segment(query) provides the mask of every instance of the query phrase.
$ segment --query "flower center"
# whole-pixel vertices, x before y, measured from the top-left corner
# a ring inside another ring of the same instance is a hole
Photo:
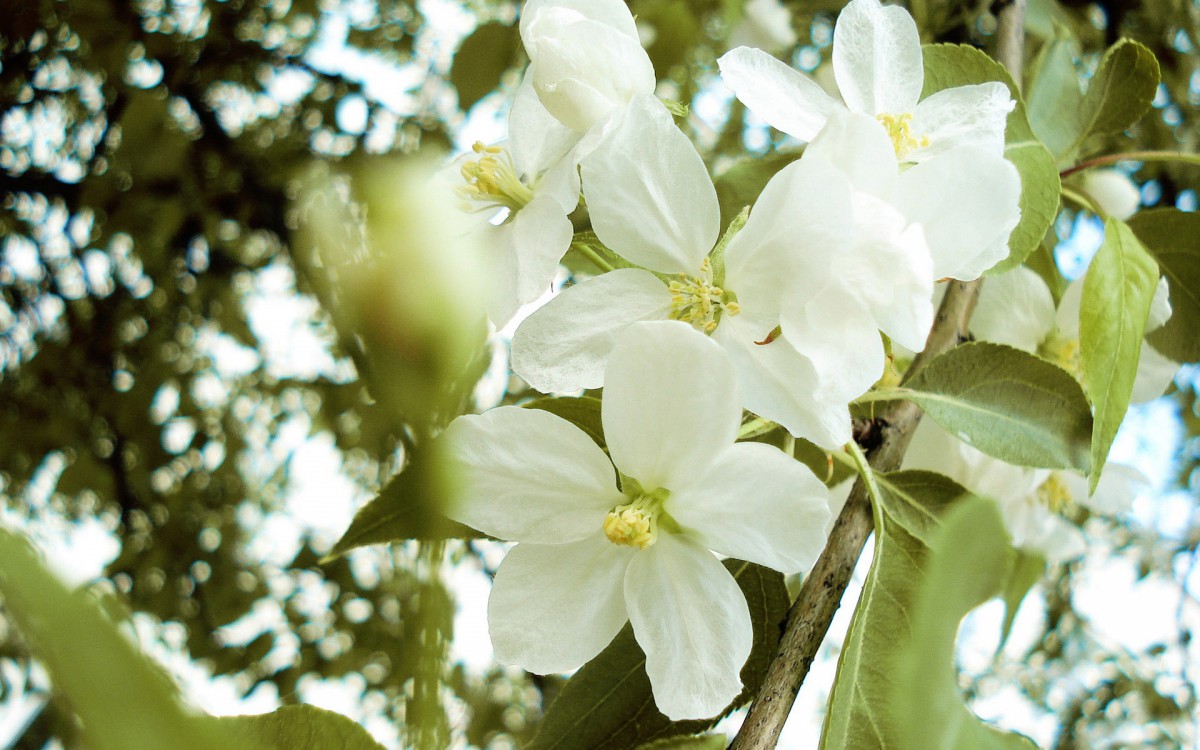
[[[669,494],[664,488],[650,493],[641,493],[629,503],[618,506],[609,512],[604,520],[603,527],[606,537],[614,544],[634,547],[638,549],[645,549],[657,542],[659,518],[662,513],[662,506]]]
[[[1055,513],[1060,513],[1066,509],[1073,500],[1068,487],[1053,474],[1039,486],[1036,492],[1037,499],[1051,511]]]
[[[701,274],[697,276],[690,276],[681,273],[676,280],[669,282],[668,288],[672,295],[670,318],[690,324],[704,333],[712,333],[716,328],[722,313],[734,316],[740,312],[740,307],[736,300],[736,296],[714,284],[712,264],[706,257],[701,266]]]
[[[918,137],[913,133],[911,125],[912,113],[890,114],[877,114],[877,119],[885,128],[892,141],[897,158],[903,160],[908,154],[917,149],[929,146],[930,142],[927,136]]]
[[[1063,336],[1056,331],[1049,336],[1038,348],[1038,354],[1069,372],[1078,379],[1081,373],[1080,344],[1078,338],[1068,338]]]
[[[477,140],[472,148],[477,158],[467,160],[462,165],[460,172],[466,184],[456,189],[460,197],[473,204],[482,204],[481,208],[504,207],[515,213],[533,200],[533,190],[521,180],[510,155],[499,146],[486,146]]]

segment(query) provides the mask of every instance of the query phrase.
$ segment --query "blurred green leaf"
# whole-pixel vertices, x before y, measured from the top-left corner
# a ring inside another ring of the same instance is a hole
[[[459,105],[462,110],[468,110],[481,99],[499,86],[503,74],[516,62],[519,45],[519,36],[515,27],[499,23],[488,23],[480,26],[464,40],[454,58],[450,74],[450,81],[458,92]]]
[[[214,720],[231,734],[256,742],[264,750],[384,750],[365,729],[350,719],[340,714],[310,705],[292,705],[282,707],[271,713],[259,715],[226,717]]]
[[[1020,173],[1022,188],[1020,200],[1021,219],[1009,237],[1010,256],[995,266],[989,273],[999,273],[1019,265],[1039,245],[1058,212],[1060,193],[1060,180],[1054,158],[1031,129],[1022,97],[1002,65],[978,49],[963,45],[936,44],[923,46],[925,74],[922,98],[947,88],[999,80],[1007,85],[1017,105],[1008,116],[1004,157],[1014,164]]]
[[[702,735],[700,736],[671,738],[655,741],[639,746],[637,750],[724,750],[728,739],[723,735]]]
[[[0,589],[7,614],[12,618],[47,671],[58,695],[81,720],[84,736],[91,750],[266,750],[252,741],[238,742],[224,728],[198,715],[189,714],[181,705],[175,685],[122,635],[95,598],[82,590],[70,591],[40,563],[33,549],[21,538],[0,528]]]
[[[1137,213],[1128,223],[1130,228],[1156,261],[1168,282],[1172,315],[1165,325],[1149,334],[1148,339],[1155,349],[1170,358],[1180,362],[1200,362],[1200,248],[1200,214],[1172,209],[1159,209]]]
[[[585,396],[581,397],[543,397],[522,405],[525,407],[544,410],[562,418],[580,428],[602,449],[606,449],[601,413],[601,401],[596,398]]]
[[[1070,38],[1056,37],[1044,45],[1033,62],[1030,84],[1026,91],[1026,96],[1030,125],[1033,131],[1057,158],[1069,158],[1069,151],[1080,138],[1080,105],[1083,99],[1079,75],[1074,63],[1079,55],[1079,41]]]
[[[1106,221],[1104,241],[1090,264],[1084,280],[1080,313],[1080,351],[1084,382],[1095,411],[1091,451],[1090,492],[1094,492],[1102,472],[1110,447],[1129,405],[1145,332],[1146,323],[1159,277],[1158,266],[1126,223],[1111,218]]]
[[[741,673],[743,691],[722,715],[711,719],[673,722],[656,709],[645,667],[645,657],[628,624],[599,655],[576,672],[547,711],[528,750],[549,750],[553,748],[577,750],[627,750],[655,740],[706,731],[735,708],[749,701],[760,688],[768,666],[778,647],[780,628],[790,603],[782,574],[752,563],[726,559],[725,563],[746,596],[754,631],[752,651]]]
[[[1002,595],[1005,607],[1005,617],[1003,622],[997,651],[1003,648],[1011,632],[1019,608],[1028,592],[1046,573],[1047,564],[1045,558],[1038,553],[1016,548],[1014,561],[1010,574],[1006,579]]]

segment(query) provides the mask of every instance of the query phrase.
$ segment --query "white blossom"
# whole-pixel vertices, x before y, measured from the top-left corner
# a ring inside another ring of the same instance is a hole
[[[792,15],[789,9],[777,0],[747,0],[742,9],[742,17],[729,33],[728,42],[731,47],[744,46],[757,47],[772,53],[789,49],[797,43],[797,37],[792,26]]]
[[[528,75],[539,98],[552,115],[565,125],[581,134],[591,131],[625,107],[634,97],[653,93],[656,82],[653,66],[640,44],[637,26],[627,6],[620,0],[528,0],[523,9],[519,25],[520,36],[530,59]]]
[[[827,94],[816,82],[760,50],[740,46],[718,60],[723,79],[745,105],[776,128],[803,141],[811,141],[833,112],[848,110],[873,117],[888,134],[899,160],[917,163],[960,146],[972,146],[997,156],[1003,153],[1006,117],[1015,104],[1005,83],[993,82],[945,89],[921,101],[924,73],[919,33],[911,16],[902,7],[881,5],[877,0],[851,0],[836,21],[832,57],[841,100]]]
[[[1082,189],[1091,197],[1108,216],[1122,220],[1130,218],[1138,209],[1140,202],[1140,194],[1137,187],[1126,173],[1116,169],[1096,169],[1086,171],[1082,177]]]
[[[489,627],[497,658],[540,674],[572,670],[596,656],[629,620],[645,658],[657,707],[673,720],[714,716],[741,691],[740,670],[751,650],[752,628],[746,601],[732,576],[709,550],[795,574],[809,568],[823,545],[828,510],[824,486],[804,466],[771,445],[735,442],[742,412],[733,367],[717,345],[680,322],[663,321],[630,326],[613,347],[607,369],[601,419],[609,456],[576,426],[543,410],[506,407],[456,419],[442,436],[466,485],[459,503],[450,509],[450,516],[499,539],[518,541],[498,570],[488,608]]]
[[[1007,344],[1040,355],[1080,378],[1081,373],[1080,352],[1080,306],[1083,288],[1083,277],[1070,283],[1056,308],[1049,288],[1037,273],[1025,267],[1019,267],[1008,272],[989,278],[983,289],[971,322],[972,333],[979,339]],[[1180,366],[1143,341],[1131,397],[1131,402],[1140,403],[1158,398],[1168,388]],[[1165,324],[1171,314],[1166,277],[1161,277],[1156,289],[1145,331],[1149,333]]]
[[[554,119],[539,102],[528,76],[518,91],[509,118],[510,139],[505,143],[489,146],[476,142],[472,153],[461,156],[454,163],[455,175],[450,178],[465,210],[479,215],[471,230],[481,235],[487,252],[484,256],[488,316],[497,328],[503,327],[521,305],[535,300],[550,288],[560,261],[570,245],[573,229],[567,215],[577,206],[580,192],[576,149],[580,136]]]
[[[1127,466],[1112,463],[1106,467],[1094,494],[1088,497],[1088,480],[1076,473],[1016,466],[987,455],[957,439],[927,417],[918,426],[904,460],[903,468],[928,470],[946,475],[973,493],[991,498],[997,502],[1014,547],[1040,554],[1053,564],[1080,556],[1085,548],[1085,539],[1081,529],[1061,515],[1074,503],[1103,514],[1115,514],[1128,510],[1134,498],[1149,482],[1141,473]]]
[[[513,370],[544,392],[600,387],[604,381],[604,362],[619,330],[635,321],[674,318],[709,334],[729,353],[739,374],[746,409],[784,425],[791,433],[832,449],[850,439],[849,401],[869,388],[883,372],[884,356],[879,330],[920,348],[931,323],[932,266],[921,230],[880,199],[854,193],[844,175],[814,154],[784,168],[766,186],[743,228],[730,240],[719,258],[710,257],[720,229],[717,196],[702,160],[659,102],[647,96],[634,101],[603,144],[582,161],[584,191],[595,232],[606,245],[640,268],[621,268],[569,288],[523,322],[513,338]],[[668,284],[655,273],[674,277]]]

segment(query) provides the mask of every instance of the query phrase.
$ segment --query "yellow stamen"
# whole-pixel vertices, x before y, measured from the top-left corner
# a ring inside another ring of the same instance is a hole
[[[875,117],[885,128],[892,141],[897,158],[902,160],[913,151],[931,145],[928,136],[917,136],[913,133],[911,125],[912,113],[902,113],[900,114],[880,114]]]
[[[1054,513],[1061,513],[1072,503],[1072,497],[1067,486],[1053,474],[1039,486],[1036,492],[1038,500]]]
[[[672,295],[672,306],[670,317],[690,324],[697,329],[705,333],[711,333],[717,328],[721,314],[734,316],[740,313],[740,308],[734,295],[715,285],[713,281],[713,269],[709,259],[705,258],[702,263],[700,276],[678,275],[678,279],[670,282],[668,288]]]
[[[520,178],[510,155],[498,146],[487,146],[477,141],[472,147],[477,158],[465,161],[462,165],[460,172],[466,184],[458,187],[455,191],[473,208],[483,209],[505,207],[516,213],[533,199],[533,190]]]
[[[1038,354],[1069,372],[1079,380],[1081,373],[1080,344],[1078,338],[1068,338],[1055,331],[1039,346]]]
[[[614,544],[634,547],[638,549],[645,549],[657,542],[659,520],[662,510],[662,505],[669,493],[661,489],[648,494],[640,494],[631,502],[617,507],[608,513],[603,524],[603,529],[607,538]]]

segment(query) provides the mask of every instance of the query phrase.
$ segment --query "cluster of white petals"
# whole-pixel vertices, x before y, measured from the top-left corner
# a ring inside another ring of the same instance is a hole
[[[506,406],[455,420],[443,434],[466,485],[461,501],[450,512],[451,517],[497,538],[519,542],[500,566],[489,603],[489,627],[497,658],[540,674],[574,669],[599,654],[628,620],[647,658],[646,666],[658,708],[672,719],[709,717],[723,709],[741,691],[740,670],[750,652],[753,631],[745,599],[730,573],[709,550],[790,573],[806,571],[821,550],[828,513],[825,488],[806,467],[770,445],[735,442],[742,414],[735,371],[717,344],[682,323],[667,321],[631,325],[613,348],[608,359],[601,419],[609,455],[573,424],[542,410]]]
[[[1112,462],[1106,466],[1094,494],[1088,496],[1088,479],[1076,473],[1016,466],[987,455],[958,439],[929,419],[923,419],[917,428],[904,460],[904,469],[923,469],[946,475],[974,493],[995,500],[1016,548],[1040,554],[1052,563],[1065,561],[1082,555],[1086,546],[1083,531],[1062,515],[1075,503],[1097,513],[1112,515],[1128,510],[1136,496],[1149,485],[1149,480],[1134,468]]]
[[[1050,289],[1037,273],[1023,266],[989,279],[982,292],[971,322],[971,331],[977,339],[1007,344],[1044,357],[1079,377],[1080,373],[1080,313],[1084,276],[1068,284],[1056,308]],[[1143,403],[1163,395],[1181,366],[1163,355],[1143,340],[1131,398],[1132,403]],[[1163,326],[1171,315],[1167,279],[1161,277],[1153,299],[1146,327],[1147,334]]]

